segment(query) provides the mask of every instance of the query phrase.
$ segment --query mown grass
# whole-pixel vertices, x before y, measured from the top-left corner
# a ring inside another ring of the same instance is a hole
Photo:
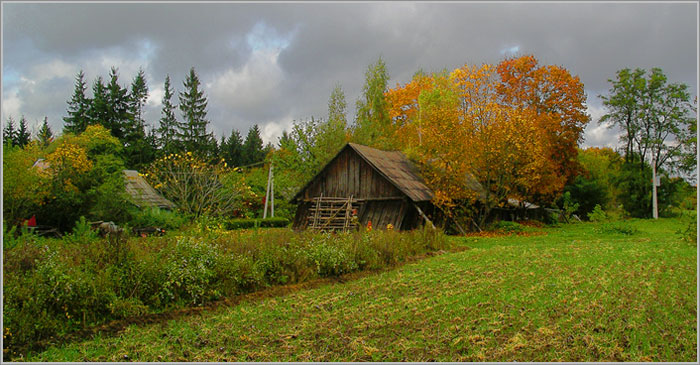
[[[279,297],[253,301],[159,324],[129,327],[117,336],[105,337],[98,335],[90,340],[52,348],[40,354],[29,356],[28,361],[455,361],[678,361],[693,362],[697,360],[697,292],[696,245],[680,239],[677,232],[684,227],[677,218],[656,221],[633,220],[623,223],[629,230],[608,229],[602,224],[587,223],[540,229],[545,235],[458,238],[458,243],[470,248],[461,252],[447,253],[354,281],[301,291]]]

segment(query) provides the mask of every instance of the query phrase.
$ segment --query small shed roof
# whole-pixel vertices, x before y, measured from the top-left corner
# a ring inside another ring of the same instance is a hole
[[[432,191],[427,187],[422,179],[418,174],[414,165],[408,160],[404,154],[398,151],[385,151],[353,143],[349,143],[338,152],[338,153],[327,165],[332,164],[335,160],[345,149],[350,148],[353,150],[365,161],[382,176],[414,202],[430,201],[434,195]],[[325,172],[327,168],[324,168],[296,194],[292,201],[295,201],[304,191],[317,177]]]
[[[126,182],[126,192],[131,196],[133,203],[140,207],[158,207],[164,209],[174,209],[175,207],[174,203],[166,199],[162,196],[152,187],[146,182],[144,178],[139,175],[138,171],[134,170],[123,170]]]

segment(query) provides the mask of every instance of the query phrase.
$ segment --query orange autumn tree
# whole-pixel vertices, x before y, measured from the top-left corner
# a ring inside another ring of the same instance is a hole
[[[413,77],[411,81],[403,86],[397,84],[396,88],[392,89],[385,93],[385,97],[387,102],[391,123],[395,132],[395,136],[398,140],[399,145],[408,147],[418,145],[420,142],[422,132],[418,117],[419,107],[419,97],[422,91],[428,91],[432,88],[434,77],[419,71]]]
[[[563,189],[564,184],[571,181],[579,173],[579,166],[577,162],[577,148],[583,137],[583,130],[591,118],[586,112],[586,97],[583,84],[578,76],[573,76],[563,67],[552,65],[541,66],[533,55],[504,59],[498,64],[497,71],[501,80],[498,90],[502,102],[512,108],[526,110],[533,115],[533,120],[544,140],[547,156],[552,164],[548,170],[561,179],[551,178],[551,182],[555,185],[548,191],[533,190],[534,195],[531,199],[537,201],[545,201],[550,200]]]
[[[582,84],[559,68],[546,68],[538,71],[535,58],[508,59],[497,66],[488,65],[460,67],[449,74],[426,76],[418,74],[410,83],[388,91],[386,96],[392,121],[396,126],[397,139],[407,154],[422,165],[427,182],[436,193],[435,204],[449,215],[475,213],[483,222],[494,207],[504,204],[509,198],[550,204],[561,192],[569,176],[574,173],[577,142],[588,118],[584,112]],[[520,78],[512,69],[515,65],[527,72]],[[479,212],[468,212],[463,208],[479,206]],[[541,81],[533,83],[529,74],[534,72]],[[512,85],[521,91],[509,90],[507,85]],[[570,149],[573,143],[573,164]]]

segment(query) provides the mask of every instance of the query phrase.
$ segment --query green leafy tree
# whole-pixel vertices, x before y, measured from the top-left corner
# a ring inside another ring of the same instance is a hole
[[[652,202],[651,169],[655,169],[661,177],[662,186],[658,190],[659,210],[663,210],[666,203],[661,200],[665,190],[673,187],[664,187],[664,182],[669,180],[664,176],[664,171],[677,172],[692,171],[696,168],[688,163],[687,155],[697,148],[693,143],[696,121],[688,86],[681,83],[669,83],[666,76],[660,68],[652,68],[651,73],[641,69],[624,69],[617,72],[617,79],[609,80],[612,85],[608,95],[600,96],[608,112],[601,118],[600,123],[619,127],[623,132],[620,140],[625,143],[625,160],[619,185],[622,192],[621,199],[625,210],[635,217],[646,217],[650,214]]]
[[[15,124],[14,119],[10,116],[7,121],[5,126],[3,130],[3,141],[4,145],[10,146],[14,146],[15,144],[17,131],[15,129]]]
[[[122,157],[123,147],[121,142],[111,135],[110,131],[100,125],[91,125],[81,135],[65,134],[59,137],[44,150],[45,164],[35,169],[48,180],[48,193],[42,201],[36,219],[43,224],[54,226],[64,231],[69,231],[81,215],[91,220],[106,220],[120,223],[129,220],[129,205],[125,190],[123,171],[125,162]]]
[[[41,154],[40,148],[34,143],[23,149],[6,142],[3,146],[3,219],[11,225],[18,225],[25,219],[37,214],[43,201],[49,195],[48,182],[38,169],[32,167]]]
[[[160,124],[158,130],[160,136],[159,143],[163,155],[174,153],[179,150],[178,143],[178,129],[179,125],[174,112],[176,108],[172,103],[172,97],[174,94],[171,84],[169,75],[166,75],[164,86],[164,95],[162,101],[162,105]]]
[[[328,106],[328,118],[326,122],[321,122],[316,137],[315,145],[317,150],[317,157],[320,165],[324,165],[348,142],[347,130],[346,109],[347,105],[345,100],[345,96],[340,85],[336,85],[330,96]]]
[[[39,130],[38,135],[38,140],[41,146],[43,147],[47,147],[53,139],[53,133],[48,123],[48,119],[46,116]]]
[[[82,70],[76,75],[75,89],[71,98],[68,102],[68,116],[63,118],[64,122],[64,133],[80,134],[90,124],[91,118],[89,113],[91,108],[91,100],[85,96],[85,92],[87,87],[86,85],[84,72]]]
[[[356,102],[356,113],[355,124],[353,132],[353,141],[361,144],[379,147],[390,147],[394,144],[392,142],[391,123],[385,93],[387,89],[389,78],[384,61],[380,57],[376,63],[369,66],[365,74],[365,83],[363,87],[361,98]]]
[[[15,140],[15,145],[22,147],[26,146],[30,142],[31,138],[31,134],[28,129],[26,120],[23,115],[20,119],[18,128]]]
[[[260,129],[256,123],[254,126],[250,128],[246,137],[243,147],[242,155],[243,159],[242,164],[247,165],[252,164],[263,161],[265,157],[265,153],[263,149],[263,142],[260,133]]]
[[[640,170],[644,169],[643,162],[653,160],[657,170],[667,167],[671,169],[682,168],[683,147],[692,140],[692,124],[695,122],[688,85],[680,83],[669,83],[661,68],[653,68],[650,73],[640,69],[625,69],[618,71],[616,80],[608,80],[613,84],[608,95],[600,96],[608,112],[601,118],[600,123],[620,127],[623,132],[621,140],[625,145],[625,162],[638,162]]]
[[[207,132],[207,126],[209,122],[207,119],[207,100],[202,90],[200,90],[200,82],[193,66],[184,82],[184,91],[179,93],[180,109],[183,116],[183,122],[179,125],[178,137],[181,141],[185,150],[203,156],[211,155],[212,149],[212,145],[215,141],[212,134]]]

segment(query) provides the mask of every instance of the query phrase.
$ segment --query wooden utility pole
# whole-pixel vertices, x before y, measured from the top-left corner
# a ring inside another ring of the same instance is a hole
[[[657,186],[661,185],[656,173],[656,165],[654,157],[652,155],[652,162],[651,160],[652,170],[652,209],[653,209],[652,213],[654,219],[658,219],[658,211],[657,190]]]
[[[271,206],[271,217],[274,217],[274,191],[273,172],[273,168],[272,163],[270,165],[267,184],[263,216],[263,219],[267,218],[268,202]]]

